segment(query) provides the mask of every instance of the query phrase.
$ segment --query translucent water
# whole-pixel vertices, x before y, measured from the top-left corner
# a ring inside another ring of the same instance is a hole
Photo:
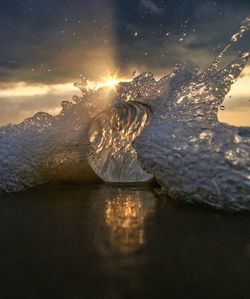
[[[90,124],[88,132],[88,138],[90,145],[90,151],[88,159],[89,163],[97,175],[107,182],[142,182],[150,180],[153,176],[143,171],[139,163],[135,149],[132,147],[132,143],[141,132],[149,120],[150,115],[150,111],[147,107],[135,102],[128,102],[108,110],[108,112],[101,112]]]
[[[225,96],[245,65],[249,56],[249,52],[244,52],[231,64],[223,70],[198,74],[195,67],[181,67],[169,77],[169,96],[156,106],[152,105],[153,112],[151,122],[135,141],[135,148],[144,169],[153,174],[168,195],[173,198],[182,199],[192,202],[205,203],[217,208],[231,209],[236,210],[245,209],[250,210],[250,140],[247,128],[244,135],[238,128],[219,123],[217,119],[217,112]]]
[[[204,203],[214,207],[235,210],[250,210],[250,130],[246,128],[242,130],[218,122],[217,116],[218,110],[230,88],[239,76],[245,66],[250,55],[250,51],[242,52],[230,65],[218,71],[218,66],[225,52],[232,45],[228,45],[220,54],[209,68],[200,74],[196,66],[178,66],[167,80],[168,89],[163,100],[152,106],[153,114],[150,124],[135,141],[135,147],[143,168],[154,175],[165,191],[171,198],[184,199],[190,202]],[[237,42],[250,27],[249,17],[242,24],[239,32],[232,37],[233,42]]]
[[[0,192],[10,192],[23,190],[24,188],[52,181],[88,181],[94,179],[95,176],[87,161],[88,143],[85,132],[88,125],[92,118],[111,103],[112,94],[100,91],[94,94],[90,92],[81,98],[73,97],[75,103],[67,102],[62,102],[62,110],[59,116],[52,116],[46,113],[38,113],[18,125],[9,125],[0,129],[0,167],[1,171],[0,182]]]
[[[205,71],[200,72],[197,66],[184,64],[176,66],[170,74],[157,81],[151,73],[140,74],[130,82],[121,82],[114,91],[105,87],[94,91],[85,78],[76,86],[82,90],[82,97],[74,97],[72,102],[63,102],[61,114],[54,117],[44,113],[39,113],[19,125],[11,125],[0,129],[0,165],[1,171],[0,192],[18,191],[31,186],[55,180],[85,181],[94,178],[95,174],[105,181],[112,182],[136,182],[147,181],[154,176],[168,196],[192,202],[205,203],[217,208],[237,210],[250,210],[250,134],[247,128],[243,130],[217,122],[217,113],[226,95],[243,70],[250,55],[249,51],[242,52],[232,63],[223,69],[219,69],[219,64],[228,48],[242,37],[250,28],[249,17],[242,22],[239,32],[231,37],[231,42]]]

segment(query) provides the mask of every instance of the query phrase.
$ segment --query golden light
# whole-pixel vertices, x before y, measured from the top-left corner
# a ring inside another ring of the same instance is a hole
[[[118,77],[118,72],[114,73],[116,74],[110,74],[109,71],[107,75],[100,78],[100,80],[96,81],[92,81],[86,80],[85,85],[86,83],[86,89],[89,90],[97,90],[100,88],[115,89],[120,82],[123,82],[131,80],[131,79],[128,78]]]
[[[148,191],[141,192],[124,190],[120,189],[107,200],[104,215],[106,224],[110,230],[110,244],[112,250],[117,250],[122,253],[130,253],[140,248],[145,242],[145,224],[149,216],[154,213],[155,205],[155,200],[152,201],[151,195]]]
[[[118,81],[114,79],[111,80],[104,83],[104,86],[108,87],[113,88],[118,84]]]
[[[1,88],[1,85],[0,88],[0,98],[9,98],[18,97],[16,98],[25,97],[29,97],[44,96],[49,94],[58,95],[66,94],[68,93],[69,95],[75,92],[75,88],[73,87],[72,83],[58,84],[29,84],[26,82],[15,82],[17,83],[13,83],[7,88]]]
[[[101,82],[99,82],[98,87],[105,87],[111,89],[115,89],[118,84],[123,81],[127,81],[130,79],[119,77],[118,72],[119,74],[119,70],[118,70],[113,74],[112,75],[108,69],[107,71],[107,75],[103,77],[101,77]]]

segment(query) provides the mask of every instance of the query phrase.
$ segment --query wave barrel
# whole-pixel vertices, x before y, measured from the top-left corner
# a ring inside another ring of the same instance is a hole
[[[106,111],[102,112],[92,120],[88,129],[87,136],[89,143],[89,148],[88,161],[95,173],[105,182],[127,183],[138,182],[145,182],[150,180],[152,176],[144,171],[140,166],[135,149],[133,148],[132,144],[136,137],[139,136],[142,131],[149,121],[151,112],[145,105],[135,102],[128,102],[116,106]]]

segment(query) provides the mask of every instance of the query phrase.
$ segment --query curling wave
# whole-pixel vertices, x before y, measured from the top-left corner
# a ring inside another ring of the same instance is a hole
[[[230,88],[242,72],[250,55],[249,51],[242,52],[230,65],[222,69],[218,67],[224,53],[250,29],[250,17],[242,22],[239,32],[232,36],[231,42],[205,71],[201,72],[196,65],[177,65],[171,74],[156,82],[152,73],[143,73],[129,82],[121,82],[115,90],[104,88],[94,91],[88,89],[83,80],[78,86],[83,93],[82,97],[73,97],[73,102],[62,102],[62,112],[57,116],[40,113],[18,125],[10,125],[0,129],[0,192],[20,191],[24,188],[56,180],[60,181],[73,180],[82,182],[99,177],[106,182],[143,182],[155,177],[169,197],[184,199],[190,202],[205,203],[216,208],[236,210],[250,210],[250,134],[248,128],[241,129],[220,123],[217,118],[218,110]]]
[[[145,126],[149,122],[150,114],[150,110],[145,106],[139,103],[133,102],[128,102],[116,106],[106,111],[101,113],[91,121],[87,134],[90,146],[89,149],[88,162],[97,175],[105,181],[110,182],[128,183],[131,182],[143,182],[148,181],[153,177],[142,169],[138,160],[136,150],[131,146],[136,137],[140,135]]]

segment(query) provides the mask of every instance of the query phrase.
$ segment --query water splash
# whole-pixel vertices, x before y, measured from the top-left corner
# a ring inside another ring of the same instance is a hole
[[[152,73],[142,73],[130,82],[121,82],[115,89],[101,88],[94,90],[83,76],[77,87],[82,91],[82,97],[74,97],[72,102],[63,102],[61,114],[53,117],[45,113],[40,113],[18,125],[11,125],[0,129],[0,165],[1,169],[0,192],[18,191],[28,187],[56,180],[67,180],[84,181],[95,173],[104,180],[109,182],[148,181],[153,175],[167,194],[172,197],[192,202],[205,203],[213,207],[236,210],[250,210],[250,135],[248,129],[242,130],[218,122],[217,113],[232,85],[237,79],[244,68],[250,55],[249,51],[242,52],[232,63],[223,69],[219,69],[219,64],[227,50],[250,29],[249,17],[241,25],[239,32],[233,35],[230,43],[204,72],[199,72],[198,66],[181,64],[176,66],[171,74],[156,82]]]
[[[230,88],[237,79],[244,68],[250,55],[249,51],[242,52],[231,64],[218,71],[218,65],[229,46],[227,46],[210,67],[202,73],[198,73],[198,68],[184,66],[178,67],[176,72],[172,73],[168,80],[169,92],[162,102],[152,107],[153,113],[150,124],[135,141],[135,147],[143,168],[154,175],[165,191],[170,197],[198,203],[204,203],[217,208],[236,210],[250,210],[250,130],[246,130],[248,134],[242,135],[240,130],[231,126],[219,123],[217,117],[218,110]],[[246,31],[250,29],[249,18],[243,22],[238,34],[234,35],[233,40],[238,41]]]
[[[173,198],[184,199],[191,202],[205,203],[218,208],[239,210],[244,209],[250,210],[250,137],[241,135],[239,129],[219,123],[217,119],[217,112],[225,96],[245,65],[249,56],[249,52],[244,52],[229,66],[210,75],[198,74],[194,68],[181,68],[178,73],[169,78],[169,95],[160,104],[152,107],[153,112],[151,122],[135,141],[135,148],[144,169],[153,174],[168,195]],[[183,79],[181,85],[175,84],[176,76]],[[187,74],[193,78],[188,80]]]
[[[250,29],[250,17],[248,17],[242,21],[239,31],[233,35],[232,36],[230,40],[231,44],[230,42],[219,54],[215,59],[211,65],[205,72],[205,74],[210,73],[216,71],[226,52],[231,48],[233,44],[238,42]]]
[[[248,17],[242,21],[239,31],[231,37],[231,42],[235,42],[234,43],[239,41],[239,39],[241,39],[244,35],[244,34],[250,30],[250,17]]]
[[[73,96],[73,102],[62,101],[62,110],[60,114],[56,116],[52,116],[46,113],[38,113],[18,125],[9,125],[0,129],[0,167],[1,171],[0,186],[0,192],[10,192],[23,190],[25,188],[52,181],[89,181],[95,177],[92,170],[87,161],[88,143],[85,132],[91,119],[97,115],[102,109],[106,109],[111,105],[113,96],[112,92],[100,91],[98,92],[83,92],[82,97]]]

